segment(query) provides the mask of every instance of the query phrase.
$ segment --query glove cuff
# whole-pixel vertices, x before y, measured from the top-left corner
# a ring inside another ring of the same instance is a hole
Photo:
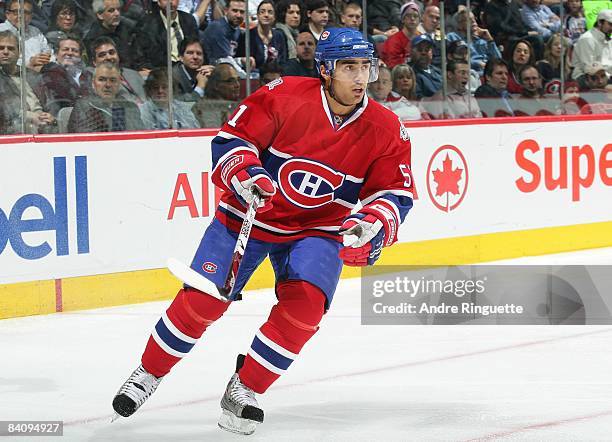
[[[252,166],[262,167],[260,160],[255,154],[249,151],[242,151],[226,158],[220,167],[220,177],[223,183],[229,189],[231,189],[231,179],[240,171]]]
[[[399,223],[393,206],[388,202],[378,199],[362,208],[359,212],[364,214],[371,215],[375,217],[382,222],[385,235],[384,237],[383,248],[391,245],[397,241],[397,231]]]

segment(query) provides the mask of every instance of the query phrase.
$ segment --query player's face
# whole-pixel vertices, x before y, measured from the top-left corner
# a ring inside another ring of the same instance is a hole
[[[365,94],[370,72],[371,62],[366,59],[350,59],[346,60],[337,60],[333,76],[333,80],[334,95],[339,99],[338,101],[347,105],[357,105],[362,99]]]

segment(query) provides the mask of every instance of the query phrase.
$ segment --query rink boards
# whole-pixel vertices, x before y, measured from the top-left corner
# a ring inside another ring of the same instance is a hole
[[[171,298],[180,284],[164,268],[167,257],[176,257],[188,263],[220,197],[210,181],[210,143],[215,131],[195,130],[66,136],[6,137],[0,139],[0,308],[0,318],[39,314]],[[384,251],[380,262],[387,264],[445,264],[478,262],[612,245],[612,118],[600,117],[546,118],[413,123],[407,125],[412,142],[412,168],[418,191],[414,207],[399,233],[400,243]],[[272,287],[274,275],[267,264],[255,275],[248,288]],[[344,277],[359,276],[355,269],[345,269]],[[309,191],[322,193],[323,187]]]

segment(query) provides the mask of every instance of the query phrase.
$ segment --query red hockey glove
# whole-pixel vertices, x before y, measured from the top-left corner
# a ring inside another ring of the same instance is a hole
[[[271,200],[277,191],[272,178],[268,172],[259,164],[259,160],[255,156],[245,159],[243,155],[237,155],[231,157],[226,160],[222,167],[222,179],[231,191],[233,191],[239,201],[246,207],[251,203],[254,197],[253,190],[260,194],[261,200],[258,211],[263,212],[272,208]]]
[[[380,256],[385,240],[385,230],[382,223],[378,218],[371,214],[356,213],[346,219],[340,229],[339,233],[343,235],[355,235],[358,239],[349,246],[345,246],[340,250],[339,255],[346,265],[353,266],[360,266],[373,265]]]

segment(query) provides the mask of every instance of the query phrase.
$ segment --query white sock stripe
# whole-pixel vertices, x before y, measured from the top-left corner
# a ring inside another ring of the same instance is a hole
[[[166,310],[162,314],[162,319],[164,323],[170,332],[176,337],[181,340],[190,344],[195,344],[198,340],[186,335],[176,328],[176,327],[168,317]]]
[[[166,344],[157,333],[157,332],[154,328],[152,334],[152,336],[156,343],[167,353],[171,355],[179,358],[183,358],[187,353],[181,353],[173,349]]]
[[[298,355],[284,348],[264,335],[259,329],[255,336],[262,341],[266,345],[276,352],[289,359],[294,360],[298,357]]]
[[[252,349],[247,353],[252,357],[252,358],[265,368],[270,371],[274,373],[279,375],[283,375],[285,372],[285,370],[279,368],[273,365],[266,360]]]

